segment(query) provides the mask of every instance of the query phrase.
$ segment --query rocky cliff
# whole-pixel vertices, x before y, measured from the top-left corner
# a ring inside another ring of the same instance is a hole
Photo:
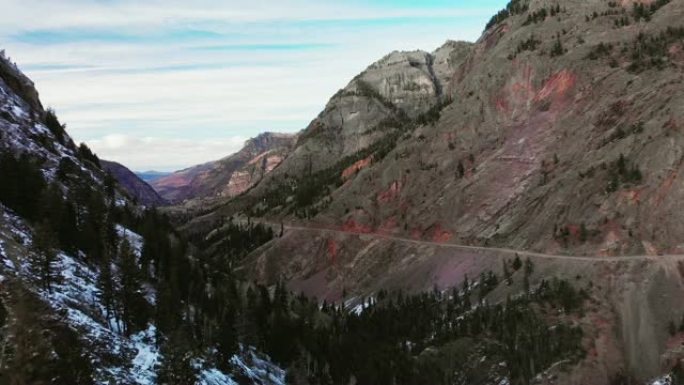
[[[515,0],[493,19],[475,45],[449,43],[431,55],[417,52],[390,54],[366,70],[332,98],[324,110],[302,134],[295,150],[277,169],[253,189],[214,211],[214,218],[243,213],[277,223],[281,221],[300,226],[247,258],[243,267],[258,280],[272,282],[286,278],[295,289],[337,300],[344,292],[367,296],[384,287],[404,287],[414,281],[421,291],[434,284],[446,288],[462,282],[464,276],[481,274],[490,259],[445,252],[442,258],[429,250],[435,243],[530,250],[545,255],[573,255],[588,263],[579,275],[564,259],[551,258],[547,276],[581,275],[602,286],[599,301],[604,309],[578,322],[592,323],[590,317],[598,317],[608,324],[609,342],[599,347],[588,365],[601,372],[596,383],[606,383],[610,374],[622,368],[643,379],[656,375],[675,350],[659,319],[680,317],[672,312],[663,315],[654,295],[681,299],[684,280],[680,261],[667,255],[682,253],[684,232],[678,212],[684,197],[684,185],[678,182],[683,170],[684,78],[684,3],[675,1],[638,2]],[[611,256],[639,256],[618,268]],[[566,383],[592,383],[587,373],[568,379]],[[398,245],[386,236],[410,241]],[[651,294],[635,296],[640,287]],[[190,222],[196,226],[211,216]]]
[[[522,11],[509,11],[486,30],[476,45],[449,43],[432,55],[421,53],[392,53],[367,69],[331,100],[326,108],[301,135],[298,146],[276,171],[252,190],[242,202],[234,202],[231,210],[240,210],[275,192],[275,186],[291,185],[291,199],[277,199],[258,210],[280,218],[305,213],[312,221],[337,226],[353,223],[369,231],[381,230],[412,237],[579,253],[617,254],[670,252],[678,250],[684,231],[673,214],[684,191],[676,182],[680,167],[682,140],[677,133],[681,118],[681,33],[678,17],[683,7],[677,2],[659,2],[648,9],[648,20],[634,14],[631,2],[622,4],[580,1],[561,4],[531,0]],[[296,193],[303,187],[314,192],[313,197],[297,207]]]
[[[267,174],[277,167],[289,154],[297,139],[296,135],[276,133],[264,133],[247,141],[242,149],[236,153],[220,160],[199,165],[152,180],[151,184],[162,197],[172,202],[179,202],[193,198],[231,198],[244,192],[260,181]]]

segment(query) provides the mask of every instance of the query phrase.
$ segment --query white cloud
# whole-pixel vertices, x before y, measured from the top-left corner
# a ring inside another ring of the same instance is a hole
[[[90,147],[100,158],[119,162],[136,171],[154,170],[163,171],[172,171],[180,169],[190,164],[199,164],[211,160],[215,160],[237,151],[243,146],[246,138],[237,136],[225,138],[195,140],[183,139],[173,139],[153,137],[137,137],[121,134],[111,134],[102,138],[88,141]]]
[[[4,0],[0,14],[0,38],[8,52],[35,82],[45,105],[54,107],[75,140],[87,142],[103,156],[139,169],[184,167],[225,156],[238,148],[215,146],[204,152],[212,138],[247,138],[264,131],[299,131],[324,108],[329,97],[368,65],[392,50],[434,49],[448,39],[474,40],[480,34],[484,21],[497,7],[424,7],[420,5],[399,7],[373,6],[364,1],[301,0],[279,1],[253,0],[249,1],[113,0],[102,1],[80,0]],[[201,151],[177,151],[171,159],[163,144],[174,145],[177,140]],[[282,44],[311,45],[313,49],[247,49],[260,44],[266,46]],[[121,133],[132,146],[113,147],[112,133]],[[152,137],[158,145],[147,145],[143,155],[136,151]],[[219,45],[229,49],[207,50],[202,47]],[[402,17],[413,21],[404,23]]]

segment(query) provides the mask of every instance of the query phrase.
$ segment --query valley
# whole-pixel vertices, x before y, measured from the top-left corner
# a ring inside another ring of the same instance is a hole
[[[684,182],[684,5],[681,1],[513,0],[492,18],[474,42],[448,41],[432,51],[393,51],[371,64],[330,97],[321,112],[297,134],[265,132],[250,139],[234,154],[167,174],[151,173],[143,180],[121,163],[100,159],[85,143],[76,144],[53,109],[43,107],[33,82],[3,53],[0,63],[0,384],[396,385],[440,384],[677,385],[684,383]]]

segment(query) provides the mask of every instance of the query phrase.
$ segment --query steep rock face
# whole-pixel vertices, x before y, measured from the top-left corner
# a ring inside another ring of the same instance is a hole
[[[415,281],[421,290],[442,282],[442,273],[452,268],[459,271],[445,286],[462,283],[464,272],[474,276],[490,265],[482,257],[449,252],[435,256],[427,243],[412,243],[404,247],[376,236],[394,236],[416,241],[500,247],[590,257],[629,255],[646,257],[616,273],[614,260],[590,262],[585,274],[601,284],[606,306],[614,309],[598,319],[615,327],[605,329],[615,341],[601,341],[596,365],[618,370],[621,366],[641,380],[658,374],[660,362],[671,352],[672,342],[657,323],[663,309],[649,298],[665,286],[668,297],[682,298],[681,261],[657,255],[683,253],[684,230],[679,213],[684,199],[684,185],[678,182],[683,171],[684,59],[684,2],[650,2],[645,11],[634,11],[633,2],[575,1],[557,2],[534,0],[512,2],[527,5],[502,14],[442,77],[450,80],[443,90],[454,102],[443,108],[434,124],[414,124],[385,152],[363,153],[337,169],[324,160],[360,149],[344,143],[345,127],[375,127],[381,119],[370,113],[350,126],[349,119],[328,126],[320,122],[331,121],[343,98],[361,97],[338,94],[304,134],[297,151],[277,171],[296,170],[309,189],[317,189],[313,201],[296,199],[301,182],[270,176],[246,195],[215,211],[215,217],[244,212],[262,214],[269,220],[295,223],[319,229],[315,232],[293,231],[258,251],[245,261],[244,268],[262,282],[289,281],[292,288],[336,300],[342,291],[367,296],[384,287],[398,288]],[[340,178],[308,180],[307,160],[320,169],[340,174]],[[283,191],[283,186],[292,186],[293,193],[250,210],[272,191]],[[562,261],[547,274],[573,278],[576,271]],[[360,234],[348,237],[336,236],[335,231]],[[386,97],[398,89],[385,86]],[[633,298],[642,287],[649,294]],[[302,166],[290,166],[297,159]]]
[[[340,227],[353,222],[370,231],[382,231],[412,237],[482,245],[503,245],[547,251],[583,254],[655,254],[681,251],[684,228],[673,213],[679,211],[684,191],[677,182],[682,167],[681,156],[684,140],[678,133],[682,124],[684,91],[679,83],[684,64],[679,16],[684,12],[683,4],[672,1],[650,11],[650,21],[637,21],[630,3],[623,6],[600,1],[570,2],[560,6],[542,1],[530,1],[528,10],[495,23],[465,55],[436,73],[445,74],[453,103],[443,109],[436,123],[419,125],[403,135],[381,159],[376,152],[362,156],[373,160],[334,186],[318,186],[324,192],[316,197],[313,222]],[[337,146],[337,152],[304,142],[278,171],[292,175],[298,160],[305,176],[307,160],[313,159],[314,169],[329,164],[320,159],[361,147],[350,145],[330,134],[330,149]],[[285,182],[270,177],[250,192],[254,197]],[[263,209],[272,216],[293,215],[293,205]],[[353,127],[370,127],[380,119],[366,113]],[[361,141],[358,131],[350,130],[349,141]],[[326,110],[315,122],[336,116]],[[229,210],[238,211],[245,208],[235,201]],[[626,18],[630,24],[615,28]]]
[[[166,202],[150,185],[142,180],[134,173],[124,166],[116,162],[106,161],[101,160],[101,164],[105,170],[112,174],[132,199],[142,205],[147,206],[157,206],[164,205]]]
[[[43,172],[50,180],[54,180],[61,165],[63,171],[76,173],[98,185],[102,183],[103,173],[92,154],[89,158],[79,151],[71,137],[64,132],[64,127],[59,123],[54,115],[44,110],[32,81],[25,76],[14,63],[10,62],[3,53],[0,57],[0,149],[10,151],[16,155],[23,154],[29,154],[40,161]]]
[[[398,133],[401,129],[404,120],[418,117],[435,109],[440,105],[451,101],[451,94],[446,94],[455,69],[460,67],[472,47],[471,43],[449,41],[432,53],[417,51],[403,52],[395,51],[385,56],[358,75],[329,100],[325,108],[300,134],[296,147],[279,168],[265,178],[264,182],[256,185],[254,195],[265,194],[274,185],[293,185],[300,176],[317,172],[331,167],[346,157],[352,156]]]
[[[33,82],[27,77],[17,68],[16,64],[11,62],[6,56],[4,49],[0,53],[0,75],[7,86],[26,103],[30,106],[33,111],[42,112],[43,108]]]
[[[229,198],[240,194],[250,188],[276,167],[287,157],[297,139],[296,135],[276,133],[264,133],[247,141],[242,149],[236,153],[220,160],[199,165],[152,180],[151,184],[158,193],[168,201],[177,202],[193,198],[208,198],[225,197]]]

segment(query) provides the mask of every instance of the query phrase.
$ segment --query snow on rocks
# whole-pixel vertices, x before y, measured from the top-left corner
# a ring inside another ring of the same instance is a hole
[[[50,293],[42,293],[54,308],[66,311],[68,321],[94,349],[91,352],[99,383],[107,384],[111,378],[120,383],[154,384],[157,351],[154,342],[154,327],[151,326],[146,330],[127,338],[120,333],[121,327],[115,319],[107,317],[107,311],[99,303],[99,291],[97,287],[97,272],[86,264],[64,253],[59,253],[55,266],[60,278]],[[132,357],[131,362],[111,365],[100,362],[99,357],[111,354],[123,357]]]
[[[141,256],[142,248],[143,248],[144,240],[142,236],[125,227],[120,225],[116,225],[116,229],[119,239],[126,239],[129,243],[132,248],[139,258]]]
[[[130,338],[137,350],[137,354],[133,360],[131,373],[138,384],[154,384],[156,378],[155,369],[160,361],[160,355],[155,343],[156,328],[151,324],[147,329],[134,335]]]
[[[648,385],[670,385],[674,384],[674,382],[671,375],[667,375],[654,380],[648,382]]]
[[[202,370],[198,377],[198,385],[238,385],[231,377],[217,369],[213,368],[212,369]]]
[[[286,372],[266,359],[257,355],[253,347],[248,347],[243,355],[234,355],[231,359],[231,363],[255,384],[263,384],[284,385]]]
[[[66,315],[65,320],[72,328],[78,331],[86,346],[96,372],[95,383],[104,385],[112,383],[150,385],[156,384],[156,372],[162,358],[156,343],[156,327],[150,324],[146,329],[127,337],[121,333],[121,324],[112,316],[108,316],[107,311],[100,303],[97,285],[98,271],[87,262],[87,257],[80,252],[76,257],[59,251],[54,262],[55,280],[49,293],[32,285],[27,285],[48,302],[53,309]],[[0,283],[5,279],[6,273],[23,279],[27,282],[36,282],[37,278],[28,264],[29,247],[31,243],[31,229],[19,218],[5,210],[0,221]],[[236,373],[240,373],[254,383],[264,385],[280,385],[285,383],[285,372],[251,348],[242,348],[243,352],[231,358],[230,363]],[[209,365],[205,366],[205,361],[198,358],[198,385],[237,385],[236,381],[229,374]],[[117,226],[118,235],[127,239],[139,255],[144,240],[140,235],[122,226]],[[146,298],[154,303],[154,287],[146,285]],[[26,262],[17,266],[8,254],[17,252],[15,261],[20,258]],[[13,240],[20,245],[11,250],[7,243]]]

